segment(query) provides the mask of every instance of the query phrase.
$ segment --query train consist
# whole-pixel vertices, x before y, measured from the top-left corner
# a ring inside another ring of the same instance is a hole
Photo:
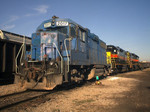
[[[52,89],[56,86],[64,83],[79,82],[83,80],[88,80],[94,78],[95,76],[108,75],[112,72],[117,72],[125,70],[133,70],[140,69],[139,58],[137,55],[128,52],[121,49],[121,48],[110,45],[106,46],[106,43],[99,39],[98,35],[91,33],[89,29],[85,28],[73,21],[69,19],[61,19],[53,15],[52,19],[46,20],[37,28],[36,32],[32,34],[32,44],[31,55],[25,56],[26,52],[22,52],[24,57],[20,62],[20,66],[18,66],[16,71],[15,78],[15,83],[21,83],[22,86],[33,88]],[[107,56],[105,55],[107,51]]]
[[[150,67],[150,63],[148,62],[140,62],[139,60],[139,56],[135,55],[137,54],[131,53],[128,51],[126,51],[119,47],[112,45],[107,45],[107,51],[106,49],[107,57],[107,64],[111,66],[108,66],[111,68],[111,72],[109,73],[115,73],[129,71],[138,70],[142,70],[142,69]]]
[[[137,54],[131,53],[128,51],[126,51],[122,49],[119,47],[118,47],[111,45],[107,45],[107,63],[110,64],[111,68],[111,71],[117,73],[117,72],[128,71],[141,69],[141,66],[139,62],[139,56],[135,55]]]

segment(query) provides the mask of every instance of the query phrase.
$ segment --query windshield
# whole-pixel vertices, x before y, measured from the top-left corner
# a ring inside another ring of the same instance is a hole
[[[115,47],[111,46],[107,46],[107,52],[110,52],[114,54],[117,54],[117,49]]]
[[[55,28],[47,28],[46,32],[47,31],[56,31],[66,34],[68,33],[67,28],[68,27],[57,27]]]

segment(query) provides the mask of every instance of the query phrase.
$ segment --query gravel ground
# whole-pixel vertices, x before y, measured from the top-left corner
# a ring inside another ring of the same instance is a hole
[[[97,85],[93,82],[93,83],[86,84],[80,87],[72,88],[74,89],[65,90],[61,91],[56,94],[51,95],[51,94],[46,96],[45,98],[45,102],[33,106],[29,106],[24,110],[20,110],[20,112],[86,112],[138,112],[150,112],[150,69],[146,69],[142,71],[137,71],[119,74],[114,76],[110,76],[105,79],[101,80],[100,79],[101,84]],[[20,89],[17,85],[9,85],[5,86],[0,86],[0,97],[1,95],[10,94],[16,92],[24,91],[24,89]]]
[[[150,89],[150,81],[149,83],[150,77],[150,69],[147,69],[143,71],[137,71],[120,74],[114,76],[110,76],[105,79],[101,80],[101,84],[99,85],[95,85],[94,83],[87,86],[84,86],[61,92],[61,94],[52,96],[56,98],[54,98],[36,107],[32,107],[25,109],[27,110],[22,110],[19,112],[86,112],[137,112],[150,112],[150,93],[149,95]]]

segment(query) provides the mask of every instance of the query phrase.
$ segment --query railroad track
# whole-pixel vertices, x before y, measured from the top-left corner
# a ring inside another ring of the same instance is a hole
[[[21,110],[23,110],[29,107],[33,107],[45,102],[52,99],[55,99],[55,95],[59,95],[60,94],[64,91],[69,90],[71,90],[77,87],[84,86],[86,86],[92,84],[93,81],[84,82],[79,84],[75,84],[59,86],[55,89],[50,91],[38,90],[28,90],[24,91],[11,94],[0,96],[0,112],[3,111],[1,112],[6,112],[10,111],[11,112],[15,112]],[[48,96],[49,95],[51,96]]]
[[[0,97],[0,111],[8,111],[12,109],[12,107],[14,107],[18,109],[17,106],[18,105],[20,105],[21,104],[23,108],[25,103],[26,105],[26,103],[36,99],[41,98],[49,94],[51,94],[57,91],[53,90],[55,91],[38,91],[28,90],[26,91],[20,92],[7,95],[1,96]]]

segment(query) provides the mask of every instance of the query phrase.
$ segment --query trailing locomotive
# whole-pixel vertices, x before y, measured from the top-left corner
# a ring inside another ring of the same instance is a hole
[[[69,19],[61,19],[53,15],[52,19],[47,20],[42,23],[37,29],[35,33],[32,34],[32,46],[31,57],[28,57],[29,61],[24,55],[24,58],[19,62],[21,63],[19,67],[18,66],[16,71],[15,78],[15,83],[21,83],[21,85],[26,87],[33,88],[49,89],[49,90],[54,88],[55,86],[70,82],[78,82],[84,80],[88,80],[96,76],[107,75],[109,74],[108,63],[107,65],[106,58],[106,43],[101,40],[100,40],[98,36],[92,33],[91,34],[89,29],[85,28],[80,25]]]
[[[143,69],[149,68],[150,66],[150,62],[145,61],[141,61],[143,62],[140,62],[140,67]]]
[[[107,63],[110,64],[112,72],[116,72],[114,73],[125,71],[137,70],[140,69],[139,56],[137,56],[137,55],[124,50],[119,47],[118,47],[111,45],[107,45]]]

